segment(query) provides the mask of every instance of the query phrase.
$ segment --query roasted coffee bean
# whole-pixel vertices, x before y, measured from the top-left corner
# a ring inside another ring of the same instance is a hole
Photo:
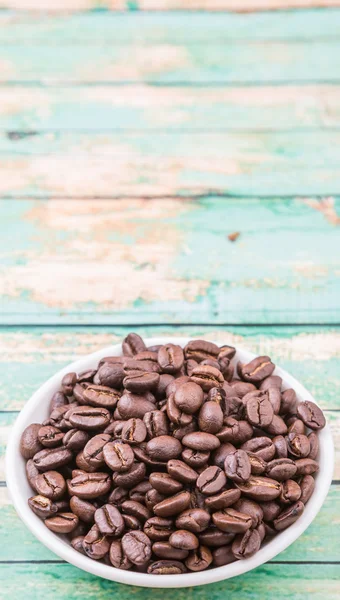
[[[205,495],[212,495],[218,493],[226,484],[226,475],[219,467],[215,466],[210,466],[205,469],[199,476],[197,480],[196,484],[200,492]]]
[[[234,445],[228,442],[224,442],[226,443],[222,443],[220,447],[216,450],[214,452],[212,456],[213,462],[216,466],[218,466],[223,469],[224,469],[224,463],[227,456],[229,454],[236,451],[236,449]]]
[[[271,359],[267,356],[259,356],[246,365],[242,365],[241,370],[241,376],[244,381],[254,383],[258,383],[262,381],[273,373],[275,366],[271,361]]]
[[[258,476],[251,476],[246,483],[236,483],[237,487],[247,496],[256,501],[267,501],[276,499],[280,495],[281,491],[281,484],[277,481],[266,477]]]
[[[297,404],[297,398],[296,394],[294,390],[290,388],[282,392],[281,397],[281,402],[280,413],[283,414],[294,414]]]
[[[300,418],[307,427],[313,430],[317,430],[321,429],[325,427],[326,421],[323,413],[321,409],[314,403],[310,401],[305,401],[298,404],[297,409],[297,413]]]
[[[79,469],[84,472],[91,473],[95,472],[97,470],[97,466],[96,465],[92,465],[84,458],[83,450],[76,455],[76,464],[78,468]]]
[[[239,483],[243,483],[247,481],[251,474],[251,467],[249,459],[247,453],[243,450],[236,450],[235,452],[228,454],[225,460],[224,466],[225,472],[228,478],[234,481]]]
[[[190,490],[190,508],[200,508],[204,509],[205,507],[205,500],[206,496],[204,496],[197,488]]]
[[[144,442],[138,446],[134,446],[133,449],[135,460],[145,463],[145,465],[150,467],[150,468],[163,470],[166,466],[166,462],[153,459],[146,453],[146,443]]]
[[[282,483],[282,489],[280,497],[280,502],[284,504],[290,504],[295,502],[299,500],[301,496],[301,489],[297,482],[291,479],[288,479]]]
[[[266,461],[270,461],[274,458],[276,450],[274,445],[272,441],[269,437],[260,436],[249,440],[242,444],[241,448],[247,452],[251,452]]]
[[[85,446],[83,452],[84,459],[91,465],[93,465],[97,467],[101,467],[104,463],[104,459],[103,450],[106,444],[112,440],[112,436],[108,434],[102,433],[97,435],[96,435],[89,440]]]
[[[173,394],[168,397],[168,399],[165,408],[168,417],[172,424],[176,424],[180,427],[184,427],[192,423],[193,418],[191,414],[185,412],[175,404],[175,395]]]
[[[64,447],[68,448],[69,450],[74,451],[82,450],[85,446],[89,439],[89,434],[85,431],[75,429],[71,429],[64,434],[62,442]]]
[[[66,483],[64,478],[59,472],[51,470],[40,474],[35,478],[35,487],[39,494],[53,500],[57,500],[61,498],[64,494],[66,490]]]
[[[204,359],[200,364],[201,366],[206,365],[211,366],[217,369],[218,370],[220,370],[220,366],[218,361],[217,360],[209,359]],[[229,364],[229,361],[228,362]]]
[[[180,482],[173,478],[167,473],[159,473],[155,472],[150,474],[149,480],[153,488],[162,494],[167,495],[173,495],[177,493],[182,490],[183,486]]]
[[[189,342],[184,349],[184,354],[186,359],[193,359],[199,363],[203,360],[208,359],[215,359],[218,357],[220,350],[214,343],[202,340],[195,340]]]
[[[220,446],[220,442],[218,438],[214,435],[204,432],[197,431],[189,434],[185,436],[182,440],[183,445],[193,450],[204,451],[202,452],[214,450]]]
[[[240,512],[232,508],[227,508],[220,511],[213,513],[212,518],[214,525],[220,529],[225,532],[232,533],[239,533],[244,532],[252,526],[252,518],[248,514]]]
[[[184,356],[182,348],[180,346],[169,343],[161,347],[158,352],[158,362],[161,368],[164,373],[173,374],[180,370],[184,362]]]
[[[293,456],[299,458],[304,458],[310,455],[310,444],[309,440],[307,436],[302,434],[297,434],[293,432],[287,435],[287,442],[289,453]]]
[[[118,441],[114,441],[106,444],[103,448],[103,458],[106,464],[114,471],[120,472],[124,472],[128,471],[131,467],[134,461],[134,455],[133,451],[129,445]]]
[[[312,431],[308,436],[308,438],[310,445],[310,451],[308,457],[314,460],[317,458],[319,451],[319,444],[318,437],[316,433]]]
[[[51,470],[54,470],[67,464],[71,461],[73,457],[72,453],[69,449],[62,447],[55,448],[51,448],[42,450],[35,454],[33,460],[34,464],[39,471],[43,472]]]
[[[86,554],[83,547],[84,535],[82,535],[72,538],[71,543],[71,547],[72,545],[73,549],[80,553],[85,555]]]
[[[143,419],[145,413],[155,410],[155,404],[151,401],[145,396],[125,392],[121,397],[118,402],[117,406],[122,419],[138,418]]]
[[[203,403],[204,395],[201,387],[192,381],[187,383],[183,383],[176,391],[174,394],[174,401],[178,409],[183,412],[188,414],[192,414],[198,411],[202,404]]]
[[[147,569],[147,573],[157,575],[174,575],[181,574],[186,572],[186,568],[180,561],[170,560],[160,560],[150,564]]]
[[[288,454],[288,449],[287,442],[284,436],[280,435],[273,437],[272,441],[275,447],[276,454],[274,455],[278,458],[287,458]]]
[[[62,406],[64,406],[68,405],[68,399],[63,392],[59,391],[58,391],[52,396],[49,407],[49,412],[51,413],[56,409]]]
[[[61,383],[62,391],[66,396],[72,396],[74,387],[77,382],[77,377],[76,373],[72,372],[71,373],[67,373],[63,378]]]
[[[180,441],[170,436],[159,436],[152,439],[147,443],[146,448],[146,452],[153,460],[167,461],[176,457],[179,456],[182,450],[182,445]],[[193,433],[188,435],[194,435]]]
[[[252,523],[251,528],[254,529],[258,527],[261,523],[263,519],[263,511],[260,505],[252,500],[248,498],[240,498],[234,505],[234,509],[242,513],[249,515],[252,519]]]
[[[168,435],[169,431],[167,417],[165,413],[159,410],[153,410],[144,414],[143,420],[146,427],[147,433],[150,438],[161,436]]]
[[[120,506],[124,500],[128,499],[129,497],[129,492],[127,489],[120,487],[115,487],[108,497],[108,501],[109,503],[114,505],[115,506]]]
[[[169,517],[177,515],[187,509],[190,503],[190,493],[186,491],[182,491],[175,495],[167,498],[156,504],[153,508],[155,514],[160,517]]]
[[[218,439],[222,442],[228,442],[236,445],[240,445],[251,439],[253,435],[253,428],[248,422],[243,420],[239,421],[232,417],[228,417],[228,418],[224,420],[224,425],[220,431],[216,435]]]
[[[228,546],[222,546],[214,550],[212,554],[213,554],[213,562],[215,567],[223,566],[231,563],[235,561],[236,559],[232,551],[232,549],[231,545],[226,545]]]
[[[294,461],[297,468],[296,474],[299,476],[302,475],[310,475],[317,472],[319,469],[319,465],[315,460],[308,458],[305,458]]]
[[[167,465],[167,469],[170,476],[174,479],[182,483],[187,484],[194,484],[198,477],[198,473],[183,461],[173,459],[168,461]]]
[[[295,476],[297,469],[296,465],[293,460],[286,458],[280,459],[275,459],[271,461],[267,464],[266,473],[268,476],[278,481],[284,481],[291,478]]]
[[[29,459],[26,464],[26,469],[25,467],[27,479],[31,487],[34,491],[37,491],[35,484],[36,477],[39,475],[39,471],[35,465],[33,459]]]
[[[73,513],[77,515],[81,521],[92,524],[94,521],[94,515],[96,510],[95,506],[91,503],[81,499],[76,496],[72,496],[70,499],[70,507]]]
[[[84,538],[83,543],[83,548],[86,554],[91,558],[95,560],[99,560],[103,558],[109,551],[110,547],[110,542],[99,530],[98,525],[93,525],[92,527]]]
[[[145,495],[148,491],[152,489],[152,487],[148,480],[144,480],[132,488],[129,492],[129,498],[138,502],[145,503]]]
[[[200,365],[194,369],[193,369],[191,377],[192,381],[199,385],[202,389],[206,392],[215,387],[222,387],[224,380],[222,373],[214,367],[207,365]]]
[[[223,358],[227,358],[230,360],[235,356],[236,352],[236,348],[232,346],[228,345],[224,345],[220,347],[218,356],[218,360],[220,360]]]
[[[105,398],[106,392],[105,387],[112,388],[116,396],[116,403],[119,398],[119,392],[116,391],[121,387],[124,376],[125,375],[123,365],[119,363],[104,363],[98,370],[93,380],[100,385],[96,386],[89,386],[84,393],[86,399],[88,400],[90,394],[94,397],[95,406],[101,405],[107,408],[110,407],[112,401],[109,397]],[[99,392],[100,398],[94,393],[88,393],[89,388],[94,388]],[[104,404],[98,404],[98,402],[104,402]],[[102,390],[99,389],[101,386]]]
[[[116,536],[120,536],[124,529],[124,521],[122,516],[119,510],[114,506],[110,504],[106,504],[95,511],[94,518],[96,524],[102,535]]]
[[[222,388],[225,390],[227,397],[233,396],[237,396],[242,399],[246,394],[252,391],[255,391],[256,389],[255,385],[251,383],[238,380],[231,380],[230,385],[225,383]]]
[[[261,538],[259,532],[255,529],[246,531],[243,535],[238,535],[235,539],[232,544],[232,551],[236,559],[244,559],[248,558],[252,556],[259,550],[261,543]]]
[[[212,527],[207,529],[199,535],[199,539],[201,544],[206,545],[212,548],[215,548],[230,544],[235,537],[235,533],[228,533],[221,530],[215,527]]]
[[[45,525],[52,531],[56,533],[63,534],[69,533],[73,531],[77,526],[79,521],[78,517],[74,514],[70,512],[66,512],[64,513],[60,513],[45,520]]]
[[[160,558],[168,559],[181,560],[186,559],[189,553],[188,550],[180,548],[173,547],[168,541],[156,541],[152,546],[152,551],[154,555]]]
[[[104,408],[109,410],[113,410],[116,406],[121,395],[119,391],[110,387],[106,385],[98,385],[90,384],[85,388],[83,392],[84,404],[95,407]],[[98,375],[102,369],[107,369],[112,367],[108,365],[105,365],[98,371]],[[122,370],[119,364],[118,367]]]
[[[84,473],[75,477],[71,480],[67,482],[69,494],[74,495],[85,500],[97,498],[98,497],[109,492],[111,485],[109,473],[96,472],[94,473]]]
[[[246,412],[247,418],[250,424],[257,427],[263,428],[267,427],[271,423],[273,419],[274,411],[267,392],[263,392],[260,396],[253,396],[248,399],[246,403]]]
[[[49,498],[39,494],[28,499],[28,504],[33,512],[42,519],[45,519],[53,516],[58,512],[58,508],[56,504]]]
[[[273,522],[274,526],[277,531],[281,531],[285,529],[294,523],[299,517],[303,512],[304,508],[304,504],[300,501],[290,506],[282,512],[280,514]]]
[[[64,433],[54,426],[49,425],[47,426],[43,426],[39,429],[38,434],[38,438],[40,443],[45,447],[50,448],[55,447],[61,444],[64,436]]]
[[[282,386],[282,379],[280,376],[274,375],[270,375],[262,381],[259,388],[261,391],[265,391],[271,389],[276,389],[280,391]]]
[[[190,531],[194,533],[200,533],[205,530],[208,526],[210,522],[210,514],[206,510],[199,508],[190,508],[185,510],[177,517],[176,522],[176,526],[178,529],[182,529]]]
[[[79,383],[86,382],[92,382],[93,378],[95,375],[97,371],[96,369],[89,369],[78,374],[77,378],[77,382]]]
[[[137,354],[146,350],[147,349],[143,340],[138,334],[134,333],[130,333],[124,340],[122,344],[122,349],[124,357],[125,356],[131,357]]]
[[[135,565],[142,565],[146,563],[150,560],[152,552],[151,549],[151,543],[148,537],[141,531],[132,531],[123,535],[121,542],[123,551],[129,561]]]
[[[137,501],[131,500],[125,500],[121,505],[121,509],[124,514],[132,516],[136,518],[143,523],[150,518],[151,518],[152,514],[145,505]]]
[[[223,424],[223,413],[221,407],[217,402],[213,401],[209,401],[204,403],[199,412],[198,422],[200,430],[209,433],[214,434],[218,432],[221,428]]]
[[[276,388],[272,388],[270,387],[266,392],[269,400],[272,406],[275,415],[280,413],[281,403],[281,394],[280,389]]]
[[[150,517],[145,523],[144,528],[144,532],[151,540],[156,541],[164,541],[168,540],[172,532],[174,531],[172,519],[167,519],[159,517]]]
[[[98,430],[102,429],[108,425],[110,421],[110,414],[108,410],[104,408],[87,406],[79,406],[79,407],[72,409],[68,418],[72,426],[82,430],[91,431]]]
[[[308,475],[304,475],[300,480],[299,478],[299,484],[301,491],[300,501],[304,504],[306,504],[310,498],[314,490],[315,486],[315,482],[314,478],[310,475],[306,474]]]
[[[123,383],[124,387],[131,392],[137,394],[142,394],[147,391],[156,389],[158,385],[159,381],[159,374],[155,372],[139,371],[133,370],[124,378]]]
[[[169,541],[171,545],[175,548],[185,550],[193,550],[199,547],[199,541],[197,537],[191,532],[185,529],[178,529],[170,535]]]
[[[114,485],[125,488],[130,489],[139,483],[144,479],[146,472],[146,468],[144,463],[139,463],[135,462],[137,463],[133,463],[129,470],[124,472],[115,472],[112,478]]]
[[[43,449],[43,447],[39,439],[39,432],[42,425],[34,423],[26,427],[21,437],[20,444],[20,450],[21,454],[25,459],[29,459],[34,457],[37,453]]]
[[[305,426],[302,420],[298,419],[296,416],[292,416],[294,417],[288,419],[287,422],[288,429],[288,433],[293,433],[298,434],[300,435],[305,434]]]
[[[245,404],[243,399],[241,399],[237,396],[231,396],[226,398],[225,402],[220,403],[223,409],[224,420],[229,416],[239,421],[240,420],[244,419],[245,413]]]
[[[166,390],[168,386],[169,386],[171,382],[175,381],[174,376],[171,375],[166,373],[161,373],[160,375],[159,382],[157,386],[157,388],[155,388],[154,393],[156,397],[161,402],[166,395]]]
[[[142,530],[142,525],[141,521],[137,518],[131,515],[123,514],[125,515],[122,515],[124,522],[125,528],[130,531],[133,530]]]
[[[144,441],[147,435],[147,431],[144,422],[140,419],[132,418],[125,422],[122,431],[121,436],[123,441],[127,442],[131,445],[137,445]]]
[[[274,414],[273,418],[270,424],[266,427],[266,431],[273,436],[284,435],[287,433],[288,429],[286,424],[284,420],[278,415]]]
[[[157,361],[157,355],[147,352],[145,353],[141,353],[137,355],[133,358],[126,358],[123,365],[124,369],[124,375],[127,376],[132,372],[151,373],[160,373],[160,368]]]
[[[122,545],[120,540],[114,540],[111,544],[109,552],[109,556],[111,564],[115,567],[125,570],[132,568],[132,563],[127,559],[123,552]]]
[[[239,489],[235,488],[224,490],[219,493],[215,495],[210,496],[205,499],[205,505],[208,509],[213,511],[218,510],[229,507],[235,504],[239,500],[241,493]]]
[[[167,386],[166,391],[166,397],[169,398],[169,396],[175,393],[183,384],[188,382],[190,381],[190,377],[184,375],[179,377],[175,379]]]
[[[260,475],[265,472],[267,465],[267,463],[260,457],[253,453],[249,452],[247,452],[248,458],[250,463],[251,473],[253,475]]]
[[[209,567],[212,562],[212,555],[210,550],[205,546],[200,546],[195,550],[190,553],[188,558],[186,559],[185,564],[190,571],[198,572],[204,570]]]
[[[210,456],[210,452],[202,452],[188,448],[186,448],[182,453],[182,457],[184,462],[194,469],[198,469],[206,465],[208,461]]]
[[[264,521],[268,522],[272,522],[279,514],[281,512],[281,508],[279,504],[277,502],[273,501],[266,501],[264,502],[260,502],[259,505],[261,508],[263,513],[263,517]],[[281,500],[281,495],[280,498]]]

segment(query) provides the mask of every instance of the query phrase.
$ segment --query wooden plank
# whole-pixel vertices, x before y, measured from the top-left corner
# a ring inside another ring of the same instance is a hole
[[[100,46],[89,43],[82,45],[65,44],[37,45],[17,44],[12,46],[0,44],[1,67],[0,74],[0,83],[26,82],[31,84],[58,85],[63,84],[96,83],[115,84],[124,82],[176,85],[187,84],[194,85],[229,84],[256,85],[266,83],[340,83],[340,40],[317,41],[266,41],[235,43],[215,43],[212,34],[210,43],[203,44],[167,43],[161,42],[146,46],[133,39],[130,44]]]
[[[291,562],[300,561],[304,563],[320,561],[327,562],[333,562],[340,559],[337,527],[340,508],[340,485],[332,485],[330,492],[320,512],[313,523],[297,541],[274,560]],[[41,544],[27,529],[17,515],[10,501],[6,488],[0,488],[0,532],[2,543],[0,547],[0,562],[7,561],[35,561],[54,560],[58,558]]]
[[[99,197],[184,195],[225,194],[236,196],[270,197],[280,195],[331,195],[340,193],[340,132],[319,130],[307,132],[281,132],[247,133],[225,132],[218,134],[185,132],[181,134],[168,132],[154,134],[117,132],[113,133],[49,133],[20,137],[5,134],[0,137],[0,195],[5,196],[91,196]]]
[[[0,249],[2,260],[0,286],[2,298],[1,323],[108,323],[119,325],[134,323],[329,323],[339,323],[339,228],[340,200],[286,199],[267,200],[247,199],[223,200],[214,196],[192,200],[175,198],[159,200],[129,199],[110,201],[98,200],[0,201],[1,238]],[[94,175],[89,160],[88,169],[76,174],[70,157],[63,156],[70,177],[75,177],[82,186],[90,185]],[[240,237],[234,244],[226,236],[235,231],[240,231]],[[60,171],[59,178],[67,178],[67,173]],[[338,153],[331,146],[327,153]],[[272,175],[278,181],[278,171]]]
[[[216,340],[222,344],[228,343],[237,345],[260,355],[269,354],[275,362],[284,368],[304,384],[317,399],[324,409],[335,411],[340,409],[340,375],[339,370],[340,348],[340,328],[304,327],[241,327],[195,326],[164,326],[158,327],[152,326],[134,327],[132,328],[145,337],[164,335],[170,338],[175,335]],[[7,411],[18,411],[41,384],[64,366],[82,356],[121,341],[131,329],[131,327],[89,327],[84,328],[70,327],[0,328],[0,365],[2,376],[2,384],[0,390],[0,410]],[[7,433],[16,416],[15,412],[11,412],[3,416],[3,435],[0,442],[0,447],[5,448]],[[331,419],[335,422],[340,415],[335,412]],[[340,471],[336,478],[340,480]]]
[[[242,598],[242,600],[271,600],[275,596],[283,600],[304,599],[308,593],[308,600],[339,600],[339,565],[309,565],[301,564],[295,565],[267,564],[239,577],[206,586],[184,589],[154,589],[126,586],[92,576],[67,564],[27,565],[4,565],[0,566],[0,575],[3,579],[2,590],[4,598],[11,596],[17,600],[44,600],[48,597],[53,598],[72,598],[72,600],[129,600],[133,594],[142,600],[149,599],[151,595],[153,600],[183,600],[194,597],[198,600],[204,600],[208,593],[211,600],[216,600],[226,595],[230,598]]]
[[[0,8],[39,12],[66,13],[84,10],[109,10],[113,11],[128,10],[134,11],[139,10],[154,10],[158,11],[167,10],[171,10],[192,11],[197,10],[208,11],[230,11],[241,12],[264,11],[295,9],[315,7],[320,8],[335,7],[340,6],[339,0],[135,0],[132,2],[128,0],[50,0],[47,6],[43,0],[2,0]]]
[[[236,131],[291,130],[295,131],[316,128],[340,128],[340,86],[335,85],[277,86],[250,87],[246,92],[243,87],[225,88],[221,87],[209,88],[180,87],[167,88],[138,85],[120,88],[102,86],[75,88],[45,88],[17,86],[13,94],[13,86],[0,87],[0,129],[11,131],[95,131],[126,130],[165,131],[182,133],[188,131]]]
[[[0,12],[0,35],[1,43],[13,46],[24,44],[28,45],[61,46],[65,44],[92,46],[107,46],[136,43],[143,46],[151,46],[157,43],[182,45],[228,43],[247,40],[260,41],[305,40],[309,41],[339,39],[340,29],[340,10],[330,8],[323,11],[313,9],[309,10],[278,12],[260,12],[252,14],[193,12],[186,14],[176,12],[109,12],[105,11],[52,15],[45,12],[38,15],[25,12],[5,11]],[[50,1],[44,9],[54,4]]]

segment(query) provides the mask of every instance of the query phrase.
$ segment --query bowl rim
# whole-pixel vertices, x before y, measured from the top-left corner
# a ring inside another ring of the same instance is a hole
[[[10,497],[19,516],[36,538],[58,556],[73,565],[87,572],[112,581],[131,585],[154,588],[173,588],[203,585],[223,580],[243,574],[267,562],[284,550],[304,532],[318,513],[327,495],[332,481],[334,461],[334,448],[329,424],[319,432],[320,452],[320,470],[316,478],[316,484],[313,494],[300,518],[291,526],[277,535],[265,545],[252,557],[229,564],[204,571],[177,575],[167,575],[157,576],[150,574],[122,570],[93,560],[77,552],[69,543],[46,528],[43,522],[29,508],[26,495],[22,491],[21,481],[17,467],[18,461],[22,464],[24,460],[19,452],[19,445],[22,432],[29,423],[30,416],[41,402],[48,402],[53,392],[58,387],[63,376],[70,371],[81,372],[96,364],[102,357],[121,354],[121,342],[81,357],[60,370],[39,387],[27,402],[17,418],[10,435],[6,453],[6,480]],[[292,376],[284,370],[276,366],[274,373],[282,377],[284,388],[293,387],[299,397],[317,402],[309,391]],[[147,346],[171,342],[183,346],[195,337],[159,337],[143,338]],[[241,346],[236,346],[236,356],[244,361],[250,361],[258,355],[243,349]],[[220,347],[222,342],[216,342]]]

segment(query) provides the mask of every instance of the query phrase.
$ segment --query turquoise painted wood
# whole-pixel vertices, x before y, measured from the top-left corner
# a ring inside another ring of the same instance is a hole
[[[339,226],[340,205],[338,200],[286,199],[227,199],[207,197],[195,200],[179,199],[147,200],[130,199],[110,201],[88,200],[19,201],[1,200],[0,207],[2,230],[0,247],[3,258],[0,292],[2,297],[1,323],[111,323],[116,325],[155,323],[339,323],[339,287],[340,283]],[[241,232],[238,240],[232,244],[226,236],[235,231]],[[86,184],[85,173],[75,173],[73,164],[72,173]],[[28,151],[35,145],[28,137],[23,142]],[[70,160],[62,153],[62,160]]]
[[[261,132],[269,130],[277,131],[286,130],[293,132],[323,129],[338,129],[340,125],[340,85],[265,86],[249,88],[245,93],[244,87],[183,87],[165,88],[157,86],[135,85],[125,87],[91,86],[84,85],[79,88],[69,87],[51,87],[47,88],[16,86],[14,94],[11,86],[0,87],[0,128],[8,132],[93,131],[143,131],[151,135],[160,131],[176,132],[180,135],[186,132],[256,131]],[[83,98],[80,104],[79,95]]]

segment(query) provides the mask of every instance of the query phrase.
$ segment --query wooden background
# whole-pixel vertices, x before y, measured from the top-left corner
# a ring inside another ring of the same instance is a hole
[[[1,299],[0,332],[0,598],[18,600],[86,599],[93,600],[124,600],[133,596],[147,600],[204,599],[271,600],[276,597],[293,600],[334,600],[340,597],[339,515],[340,511],[340,167],[340,1],[334,0],[51,0],[0,0],[0,295]],[[307,386],[323,406],[333,430],[337,459],[332,489],[316,521],[297,542],[271,562],[243,576],[206,587],[172,591],[131,588],[92,577],[59,560],[28,532],[11,507],[4,480],[4,451],[12,422],[33,391],[49,376],[75,358],[120,340],[131,328],[145,335],[194,335],[239,344],[257,353],[268,353]],[[233,231],[241,234],[234,243],[227,238]]]

